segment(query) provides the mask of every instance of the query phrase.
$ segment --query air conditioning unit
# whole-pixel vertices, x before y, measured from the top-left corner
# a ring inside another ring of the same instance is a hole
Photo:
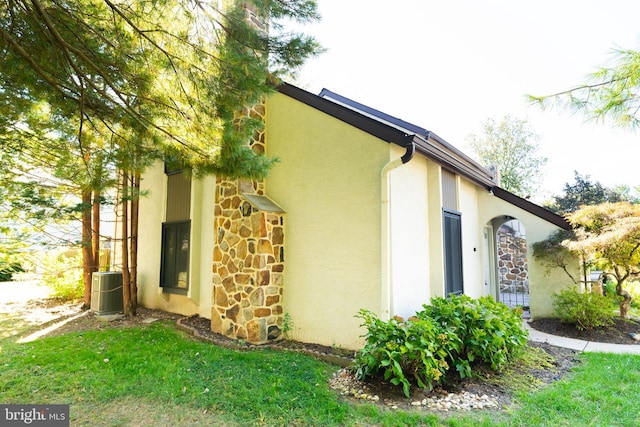
[[[123,309],[122,272],[94,272],[92,276],[91,310],[100,315],[104,315],[122,313]]]

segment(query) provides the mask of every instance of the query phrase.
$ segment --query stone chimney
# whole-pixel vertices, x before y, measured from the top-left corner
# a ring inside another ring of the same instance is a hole
[[[285,218],[284,211],[266,196],[265,181],[238,179],[233,180],[219,177],[216,184],[213,264],[213,288],[211,322],[211,330],[234,339],[244,340],[258,345],[282,338],[283,314],[282,302],[284,279],[284,232]],[[267,30],[266,20],[258,16],[253,4],[245,3],[246,19],[263,32]],[[266,140],[264,130],[249,141],[249,147],[257,154],[266,153]],[[264,102],[248,109],[243,113],[265,121],[266,109]]]

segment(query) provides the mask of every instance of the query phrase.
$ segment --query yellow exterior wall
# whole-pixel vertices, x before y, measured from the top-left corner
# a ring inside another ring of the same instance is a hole
[[[211,310],[213,282],[212,258],[214,243],[214,209],[215,201],[216,179],[213,175],[199,179],[192,179],[191,217],[192,221],[191,230],[191,240],[193,249],[190,255],[190,269],[191,279],[189,292],[187,296],[198,308],[197,312],[201,317],[210,318]]]
[[[479,195],[480,217],[481,224],[489,223],[495,218],[502,217],[506,215],[514,217],[524,224],[526,233],[528,254],[529,293],[532,318],[539,317],[553,317],[552,294],[572,285],[571,279],[559,268],[549,270],[532,256],[533,251],[532,247],[533,243],[547,239],[558,227],[536,216],[492,195],[487,191],[481,191]],[[576,261],[570,268],[577,274],[578,270],[578,265]]]
[[[159,162],[146,171],[142,178],[141,189],[146,195],[140,199],[141,220],[139,226],[138,257],[138,299],[141,306],[187,315],[199,314],[204,317],[210,318],[212,281],[213,223],[213,198],[215,194],[215,178],[211,177],[192,181],[191,210],[191,242],[189,268],[189,290],[187,296],[163,293],[159,285],[160,275],[162,232],[162,224],[165,219],[166,205],[166,177],[163,164]]]
[[[361,307],[372,310],[382,318],[392,315],[411,316],[433,297],[444,295],[443,239],[440,165],[417,154],[413,160],[389,172],[389,227],[385,226],[385,215],[381,201],[382,177],[380,173],[386,163],[403,155],[403,148],[379,140],[282,94],[274,94],[268,101],[267,154],[281,159],[267,178],[266,193],[286,210],[284,308],[295,325],[289,335],[294,339],[355,348],[361,345],[359,321],[353,317]],[[458,207],[462,214],[465,293],[477,298],[485,293],[482,258],[482,236],[484,224],[479,218],[479,194],[485,190],[458,176],[457,183]],[[385,279],[384,252],[388,242],[391,247],[389,254],[389,280]],[[385,307],[385,292],[390,294],[389,309]]]
[[[360,324],[361,320],[354,317],[361,307],[379,313],[381,300],[380,171],[390,157],[389,144],[277,92],[269,98],[267,105],[267,154],[281,159],[268,176],[266,186],[267,195],[279,204],[286,212],[285,235],[284,310],[291,318],[294,328],[288,333],[293,339],[352,348],[358,348],[362,344]]]
[[[410,162],[390,172],[390,228],[389,232],[391,245],[390,257],[391,273],[392,315],[398,315],[407,318],[422,309],[422,305],[429,302],[431,291],[429,284],[429,262],[430,256],[429,233],[430,211],[429,213],[428,162],[424,157],[416,155]],[[397,158],[403,155],[405,150],[392,144],[392,158]]]
[[[422,304],[428,303],[431,297],[444,296],[444,254],[442,196],[442,170],[440,165],[417,154],[409,163],[394,171],[392,176],[393,244],[393,265],[394,313],[406,317],[421,309]],[[482,263],[482,240],[483,224],[479,222],[478,194],[482,189],[464,178],[456,176],[457,211],[461,212],[464,293],[475,298],[485,294]],[[394,157],[401,151],[400,147],[393,147]]]
[[[428,223],[429,237],[429,284],[431,297],[443,297],[445,292],[444,285],[445,278],[444,265],[444,248],[442,210],[442,178],[440,165],[430,160],[427,160],[427,173],[429,193],[428,194],[428,205],[429,219]]]
[[[441,165],[416,154],[412,161],[389,172],[389,211],[383,210],[381,172],[385,164],[404,155],[405,149],[383,141],[280,93],[274,93],[267,101],[266,155],[280,158],[266,180],[266,194],[285,210],[283,307],[293,324],[287,336],[296,340],[355,349],[363,344],[361,322],[355,316],[360,308],[370,310],[383,318],[393,315],[410,316],[432,297],[444,295],[444,272]],[[188,296],[163,294],[159,286],[161,233],[166,201],[166,178],[162,164],[157,164],[143,176],[142,188],[151,193],[142,199],[139,250],[139,299],[143,306],[189,315],[211,316],[214,209],[216,185],[213,177],[192,182],[190,287]],[[486,295],[483,230],[493,219],[508,216],[517,218],[525,225],[529,252],[533,243],[547,238],[557,227],[494,196],[485,189],[457,176],[458,211],[462,213],[464,293],[472,297]],[[532,316],[543,317],[552,315],[551,294],[570,283],[559,269],[549,273],[529,255],[529,275]]]
[[[166,204],[166,179],[162,163],[157,163],[148,169],[141,177],[141,191],[146,195],[140,198],[140,211],[138,253],[139,260],[137,273],[138,285],[138,303],[149,308],[160,308],[161,306],[157,300],[161,297],[159,285],[160,280],[161,246],[161,225],[165,218]]]
[[[484,279],[482,265],[482,238],[483,224],[479,222],[478,201],[478,194],[480,187],[458,176],[458,204],[461,215],[462,237],[463,277],[463,286],[464,294],[474,298],[478,298],[484,294]]]

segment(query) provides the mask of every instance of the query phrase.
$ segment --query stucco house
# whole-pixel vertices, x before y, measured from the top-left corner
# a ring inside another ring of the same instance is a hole
[[[261,344],[281,337],[284,331],[291,339],[356,349],[362,344],[360,320],[353,316],[361,309],[371,310],[383,318],[411,315],[434,296],[462,293],[475,297],[499,294],[495,238],[499,225],[516,218],[525,226],[528,245],[547,238],[555,229],[569,227],[564,218],[498,187],[494,174],[432,132],[383,113],[324,89],[319,96],[285,83],[252,113],[264,117],[266,128],[251,144],[253,149],[280,159],[264,181],[229,180],[216,177],[192,179],[159,163],[143,175],[142,187],[149,194],[141,200],[138,277],[139,302],[146,307],[211,318],[212,330],[231,337]],[[548,273],[543,265],[528,259],[531,316],[551,315],[550,294],[568,283],[560,271]]]

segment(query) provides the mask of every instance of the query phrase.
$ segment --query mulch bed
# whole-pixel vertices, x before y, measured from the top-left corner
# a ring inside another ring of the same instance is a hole
[[[640,321],[629,319],[624,319],[616,317],[612,326],[583,330],[579,330],[574,324],[563,322],[559,319],[555,318],[543,318],[530,321],[529,324],[532,328],[545,333],[588,341],[618,344],[633,344],[640,345],[640,342],[633,339],[630,334],[635,333],[640,335]]]
[[[238,350],[244,350],[264,348],[269,348],[299,352],[312,356],[329,363],[339,366],[349,366],[353,360],[354,352],[352,351],[310,343],[304,343],[288,340],[282,340],[267,344],[255,345],[240,341],[234,340],[217,333],[211,331],[211,320],[197,316],[194,316],[182,318],[177,321],[177,326],[182,329],[200,339],[225,347]]]
[[[265,348],[271,348],[279,350],[301,352],[329,363],[343,367],[338,373],[349,377],[350,386],[364,390],[370,395],[375,395],[380,398],[375,404],[385,408],[396,407],[413,410],[417,408],[412,403],[435,393],[443,393],[445,396],[450,393],[471,393],[478,396],[488,396],[497,402],[501,408],[507,408],[512,401],[512,391],[505,387],[480,378],[469,378],[462,380],[458,379],[448,384],[446,390],[439,388],[432,392],[427,392],[416,387],[412,387],[411,397],[407,398],[403,395],[401,387],[391,385],[380,376],[361,381],[356,380],[349,368],[353,360],[354,352],[338,348],[286,340],[282,340],[272,344],[254,345],[237,341],[211,331],[210,326],[210,320],[198,316],[184,317],[177,320],[177,327],[199,339],[207,341],[217,345],[236,350],[251,350]],[[528,342],[530,346],[540,348],[552,357],[553,361],[551,366],[546,366],[531,370],[527,372],[532,378],[545,384],[551,383],[564,377],[578,361],[577,357],[578,351],[553,346],[546,343]],[[335,375],[331,381],[337,381]]]

